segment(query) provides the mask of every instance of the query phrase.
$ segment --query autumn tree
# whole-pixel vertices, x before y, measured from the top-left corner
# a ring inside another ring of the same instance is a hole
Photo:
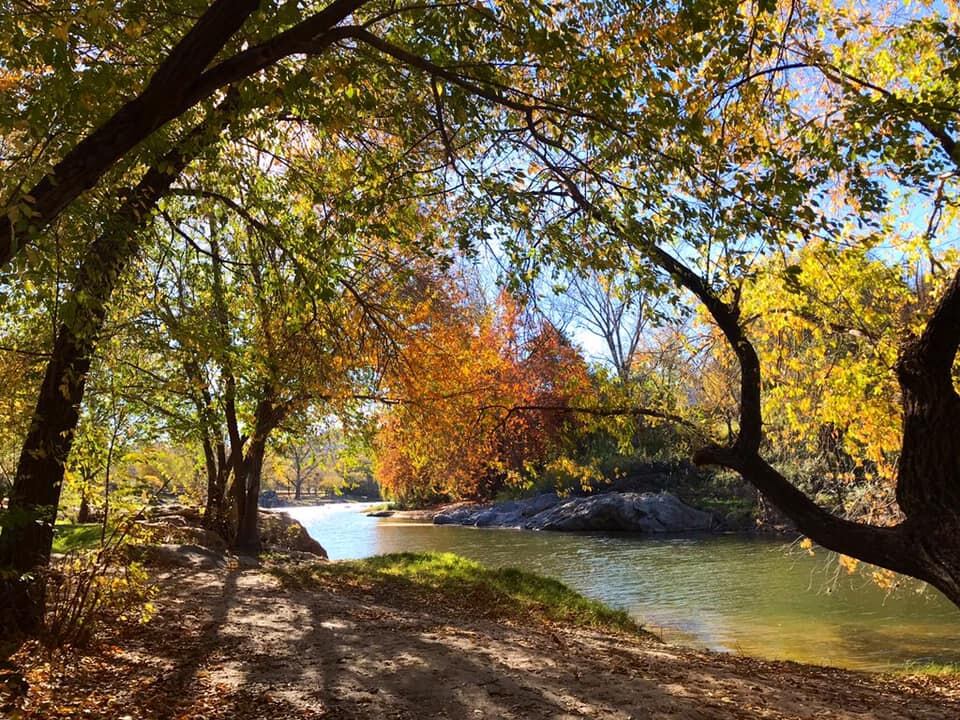
[[[951,35],[952,10],[923,8],[879,26],[865,15],[792,3],[785,7],[693,7],[662,26],[655,42],[635,50],[652,54],[643,92],[659,86],[665,94],[636,111],[642,121],[608,129],[602,147],[594,133],[589,144],[569,128],[544,128],[540,146],[529,147],[538,164],[551,172],[534,198],[548,198],[550,188],[561,187],[580,211],[577,221],[560,223],[556,242],[545,251],[593,263],[602,252],[583,252],[562,237],[590,237],[588,248],[629,247],[702,305],[729,345],[738,369],[736,420],[728,433],[695,453],[696,462],[732,469],[754,484],[808,536],[829,549],[928,581],[960,603],[960,555],[955,540],[960,507],[954,493],[960,461],[951,422],[959,407],[954,366],[960,335],[960,274],[931,254],[936,300],[919,315],[921,329],[902,340],[895,368],[902,416],[895,496],[904,520],[888,526],[853,521],[821,507],[764,458],[764,365],[753,339],[742,299],[760,258],[818,240],[876,248],[893,229],[897,195],[928,206],[930,220],[907,229],[919,247],[932,247],[943,217],[954,214],[956,83],[947,82],[956,47]],[[681,18],[707,34],[679,34]],[[680,76],[659,72],[664,68],[684,68]]]
[[[403,337],[402,357],[385,381],[386,402],[393,404],[383,415],[377,441],[377,478],[386,493],[405,503],[430,501],[439,498],[488,498],[507,485],[520,487],[538,473],[560,446],[560,436],[575,419],[567,412],[569,404],[588,386],[585,363],[568,341],[547,322],[525,315],[523,306],[503,292],[491,303],[483,303],[450,280],[440,277],[431,282],[407,320],[412,329]]]

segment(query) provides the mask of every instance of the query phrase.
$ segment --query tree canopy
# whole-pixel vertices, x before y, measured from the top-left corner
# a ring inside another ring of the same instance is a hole
[[[958,13],[955,3],[681,2],[394,3],[376,0],[151,2],[12,2],[0,11],[0,276],[1,470],[8,484],[0,547],[14,624],[30,629],[41,612],[30,574],[48,563],[65,480],[72,503],[111,493],[111,470],[127,453],[166,447],[165,457],[141,455],[135,476],[188,475],[173,484],[204,499],[206,525],[246,552],[260,549],[257,504],[272,443],[324,422],[365,443],[383,488],[407,500],[492,496],[509,487],[587,485],[616,472],[622,457],[682,457],[740,474],[809,538],[840,553],[927,581],[960,603],[960,445],[956,440],[960,281],[957,258]],[[584,346],[584,326],[600,335],[610,362],[598,365]]]

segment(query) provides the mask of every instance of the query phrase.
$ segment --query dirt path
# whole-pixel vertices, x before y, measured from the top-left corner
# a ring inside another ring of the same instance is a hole
[[[872,675],[682,650],[647,639],[541,626],[526,627],[453,616],[431,607],[430,614],[399,597],[383,597],[372,591],[354,590],[333,593],[284,589],[275,578],[259,570],[186,571],[166,579],[162,615],[137,636],[117,641],[110,651],[54,669],[54,682],[33,690],[26,718],[76,717],[229,719],[264,718],[492,718],[557,719],[566,718],[723,720],[736,718],[875,719],[911,718],[937,720],[960,718],[960,690],[943,681],[886,679]]]

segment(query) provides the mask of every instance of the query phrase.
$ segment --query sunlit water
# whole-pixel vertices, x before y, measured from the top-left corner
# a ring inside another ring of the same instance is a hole
[[[864,578],[839,570],[828,552],[820,551],[813,557],[779,539],[758,539],[735,535],[657,538],[619,534],[557,533],[441,526],[367,517],[364,503],[288,509],[327,550],[331,559],[351,559],[392,552],[433,550],[454,552],[492,566],[514,566],[557,578],[583,593],[629,612],[668,641],[774,659],[785,659],[875,670],[889,670],[924,662],[960,662],[960,612],[933,589],[918,593],[914,584],[889,595]]]

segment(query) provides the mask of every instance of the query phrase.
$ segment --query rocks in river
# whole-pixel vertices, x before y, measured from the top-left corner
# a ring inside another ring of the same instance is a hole
[[[285,504],[280,498],[278,494],[275,490],[265,490],[260,493],[259,500],[259,508],[274,508],[281,507]]]
[[[708,531],[715,527],[712,514],[687,506],[671,493],[612,493],[562,499],[553,493],[540,495],[526,500],[512,501],[491,506],[475,506],[463,507],[435,515],[434,524],[451,524],[481,527],[512,527],[537,530],[572,531],[623,531],[649,533]]]

